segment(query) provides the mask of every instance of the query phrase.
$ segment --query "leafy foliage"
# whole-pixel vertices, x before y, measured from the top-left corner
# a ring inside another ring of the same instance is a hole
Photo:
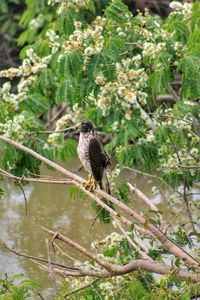
[[[157,169],[162,180],[176,190],[183,186],[186,191],[200,180],[200,140],[199,136],[200,120],[200,70],[199,66],[200,32],[199,26],[200,12],[200,3],[172,3],[174,10],[165,21],[158,16],[152,16],[148,12],[140,13],[133,17],[122,0],[104,1],[102,5],[107,5],[102,16],[101,3],[84,0],[76,6],[73,1],[48,1],[50,5],[44,0],[26,0],[26,9],[20,20],[20,25],[23,29],[18,41],[23,48],[20,54],[22,61],[20,67],[0,71],[0,76],[6,81],[0,89],[0,133],[31,148],[52,160],[61,159],[65,161],[76,156],[76,141],[72,140],[73,135],[59,132],[83,118],[89,119],[106,133],[111,133],[113,138],[107,148],[110,153],[115,155],[119,168],[126,166],[149,172]],[[138,277],[126,277],[114,299],[129,299],[133,293],[140,299],[151,299],[152,293],[158,295],[158,299],[172,299],[180,296],[180,299],[186,299],[194,294],[190,284],[177,282],[172,278],[164,278],[155,284],[145,278],[148,284],[143,283],[140,273]],[[30,172],[36,174],[40,173],[40,162],[9,145],[0,144],[2,166],[19,176],[25,176]],[[116,259],[118,263],[123,264],[139,255],[129,245],[125,238],[118,243],[111,243],[104,252],[104,256],[112,261]],[[181,227],[171,237],[182,246],[192,246],[191,239]],[[100,282],[95,284],[95,288],[104,300],[108,289],[116,286],[109,279],[106,286]],[[17,0],[2,0],[0,6],[4,21],[9,14],[8,4],[13,2],[20,4]],[[117,193],[122,202],[128,201],[127,184],[121,183]],[[98,299],[93,288],[87,288],[83,293],[83,299]],[[163,253],[152,250],[150,254],[155,260],[163,261]],[[11,36],[16,34],[14,23],[9,27],[5,21],[5,27],[9,30]],[[57,131],[48,135],[40,133],[47,128]],[[72,197],[83,197],[74,189],[71,193]],[[101,215],[104,222],[108,216],[102,210]],[[166,94],[172,99],[171,103],[167,100]],[[171,287],[181,287],[181,292]],[[72,299],[80,299],[75,294]],[[130,233],[130,238],[134,240],[134,236]],[[175,265],[180,264],[176,260]]]
[[[19,274],[10,278],[9,278],[6,273],[3,278],[0,279],[0,299],[3,300],[22,300],[29,299],[34,296],[39,288],[39,285],[32,281],[31,280],[23,279],[24,276],[21,274]]]

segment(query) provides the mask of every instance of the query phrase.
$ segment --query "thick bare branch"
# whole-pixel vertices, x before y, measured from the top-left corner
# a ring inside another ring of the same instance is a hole
[[[89,258],[95,261],[101,266],[107,270],[107,271],[112,272],[113,268],[111,264],[101,259],[96,255],[92,253],[85,248],[67,237],[63,235],[58,232],[55,232],[46,228],[42,226],[39,226],[41,229],[42,230],[50,234],[56,239],[60,240],[77,250],[81,253],[85,255]]]
[[[128,186],[133,195],[135,195],[139,197],[141,199],[153,210],[158,212],[159,213],[159,211],[156,205],[152,203],[152,201],[142,192],[132,184],[128,183]],[[160,218],[161,220],[162,218],[161,214],[159,214]]]
[[[169,274],[176,278],[183,280],[190,280],[195,283],[196,282],[200,282],[200,273],[191,273],[180,268],[173,268],[165,264],[145,259],[134,260],[127,264],[122,266],[111,265],[111,264],[98,257],[97,255],[93,254],[77,243],[62,235],[46,228],[42,227],[40,228],[53,236],[56,234],[56,238],[66,243],[95,261],[104,268],[108,271],[107,273],[103,271],[96,271],[95,275],[90,274],[91,270],[84,269],[80,269],[79,271],[72,272],[67,270],[63,270],[54,267],[54,271],[63,276],[77,276],[75,277],[84,276],[93,276],[101,278],[104,278],[118,276],[130,273],[136,270],[142,270],[156,273],[161,274]],[[49,269],[46,266],[43,267],[47,270]]]
[[[69,277],[67,276],[76,277],[81,277],[90,276],[100,278],[108,278],[112,277],[121,276],[135,271],[140,270],[157,273],[158,274],[164,275],[168,274],[175,278],[182,280],[188,280],[194,283],[196,283],[200,282],[200,273],[196,273],[194,274],[179,268],[173,268],[164,264],[160,263],[154,261],[152,262],[148,260],[140,259],[136,260],[135,260],[128,264],[124,266],[120,266],[116,268],[115,272],[109,274],[103,271],[85,270],[81,270],[73,272],[71,272],[57,268],[54,267],[54,272],[64,277]],[[48,271],[48,267],[44,266],[41,264],[39,264],[41,268],[42,268],[47,271]]]

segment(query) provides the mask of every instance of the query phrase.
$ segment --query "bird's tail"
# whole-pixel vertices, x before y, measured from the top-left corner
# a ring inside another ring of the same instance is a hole
[[[105,172],[103,177],[99,184],[100,185],[100,189],[101,189],[111,195],[110,183],[109,182],[108,177],[106,172]]]
[[[106,171],[101,181],[99,183],[100,189],[101,189],[106,192],[110,195],[111,195],[111,191],[109,181],[107,175]],[[105,209],[100,207],[98,207],[98,213],[100,217],[100,220],[104,223],[110,223],[111,219],[110,213]],[[104,198],[102,199],[109,207],[113,208],[113,204],[106,199]]]

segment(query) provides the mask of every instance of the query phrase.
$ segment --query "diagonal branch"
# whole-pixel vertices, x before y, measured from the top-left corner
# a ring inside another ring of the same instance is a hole
[[[58,232],[55,232],[46,228],[42,226],[39,226],[41,229],[42,230],[52,235],[54,238],[62,241],[75,249],[79,250],[78,251],[86,256],[91,259],[95,261],[102,267],[106,269],[107,271],[112,272],[113,272],[113,266],[109,263],[101,259],[96,255],[92,253],[85,248],[67,237],[63,235]]]
[[[82,246],[59,233],[55,233],[55,232],[44,227],[41,227],[41,229],[50,234],[60,240],[71,246],[96,262],[108,271],[107,273],[103,271],[96,271],[95,275],[89,275],[89,271],[90,272],[95,270],[80,269],[79,271],[75,271],[74,273],[67,270],[62,270],[59,268],[54,268],[54,272],[59,274],[63,276],[74,276],[68,274],[76,274],[77,277],[82,276],[95,276],[101,278],[103,278],[119,276],[130,273],[139,269],[146,271],[153,272],[159,274],[169,274],[176,278],[183,280],[190,280],[195,283],[196,282],[200,282],[200,273],[192,273],[181,268],[173,268],[165,264],[145,259],[140,259],[134,260],[122,266],[120,265],[112,265],[106,261],[105,261],[87,250]],[[78,274],[82,270],[82,275]],[[47,267],[44,268],[48,271]]]
[[[162,220],[162,215],[160,214],[158,209],[156,205],[153,203],[152,202],[147,196],[132,184],[130,183],[128,183],[128,186],[132,194],[137,196],[143,200],[152,210],[156,211],[159,215],[160,220]]]

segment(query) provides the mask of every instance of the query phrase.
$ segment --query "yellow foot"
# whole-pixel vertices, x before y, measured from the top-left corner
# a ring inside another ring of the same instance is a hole
[[[85,188],[86,189],[91,192],[92,191],[97,187],[96,181],[92,180],[89,180],[85,182],[84,181],[83,185]]]

